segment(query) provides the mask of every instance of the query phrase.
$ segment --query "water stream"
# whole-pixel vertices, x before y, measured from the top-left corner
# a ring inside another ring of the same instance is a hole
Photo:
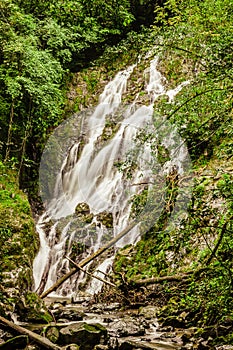
[[[165,79],[157,69],[158,61],[157,57],[151,60],[150,65],[145,71],[145,84],[143,94],[148,95],[148,105],[139,103],[140,94],[137,94],[133,102],[126,105],[122,104],[122,96],[127,96],[127,82],[134,73],[136,64],[120,72],[106,86],[99,99],[99,103],[93,112],[82,115],[78,122],[66,123],[58,128],[55,138],[49,141],[41,163],[40,171],[43,175],[40,180],[45,189],[42,195],[47,211],[38,219],[37,228],[40,239],[40,249],[34,261],[33,269],[35,285],[35,290],[42,291],[50,287],[56,280],[70,269],[70,263],[65,257],[77,258],[77,262],[87,255],[95,251],[127,226],[133,219],[131,214],[132,206],[132,198],[146,189],[149,193],[145,206],[150,209],[149,203],[154,194],[155,189],[165,186],[167,174],[175,167],[178,175],[184,175],[188,161],[187,149],[174,128],[167,127],[162,118],[156,121],[163,127],[163,135],[159,137],[153,121],[154,104],[159,96],[166,95],[171,103],[175,96],[188,82],[184,82],[172,90],[165,90]],[[81,284],[85,284],[86,291],[90,294],[96,293],[101,290],[102,284],[98,279],[87,280],[84,272],[79,272],[57,290],[57,295],[71,295],[79,290]],[[137,224],[127,235],[117,242],[114,248],[97,265],[92,267],[99,276],[103,277],[110,269],[113,261],[115,250],[127,244],[134,244],[140,237],[140,228]],[[169,159],[162,165],[156,157],[158,137],[161,144],[169,153]],[[157,201],[157,216],[161,211],[164,205],[164,200],[162,195]],[[52,158],[58,158],[62,160],[57,167],[49,164]],[[139,135],[152,135],[142,144]],[[69,148],[62,148],[66,142],[67,134],[69,138]],[[180,193],[180,202],[185,208],[184,199]],[[110,137],[106,137],[106,132],[110,129],[112,133]],[[52,186],[47,186],[53,176]],[[145,217],[145,209],[139,215]]]

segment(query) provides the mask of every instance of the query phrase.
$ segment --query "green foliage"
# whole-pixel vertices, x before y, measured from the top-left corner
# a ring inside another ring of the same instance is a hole
[[[63,87],[65,75],[71,66],[71,61],[75,59],[80,66],[86,60],[84,52],[91,48],[95,50],[111,37],[121,34],[130,27],[131,23],[134,19],[130,11],[130,3],[126,0],[116,2],[97,0],[93,2],[68,0],[64,1],[37,2],[33,1],[1,0],[0,5],[1,18],[0,29],[0,80],[1,92],[0,115],[0,125],[2,132],[1,154],[8,160],[13,154],[19,161],[19,169],[21,173],[22,166],[30,167],[35,165],[50,131],[61,122],[66,90]],[[97,81],[91,80],[92,93]],[[28,145],[33,144],[33,149]]]
[[[14,311],[15,303],[21,300],[22,294],[31,290],[33,282],[32,273],[32,263],[38,248],[38,243],[35,232],[34,222],[32,218],[30,206],[26,194],[19,190],[17,181],[16,170],[9,167],[0,162],[0,249],[0,276],[1,282],[0,305],[0,312],[3,316],[5,312]]]
[[[232,6],[231,0],[219,1],[206,0],[201,2],[194,0],[179,2],[175,0],[169,0],[156,8],[156,21],[151,37],[157,34],[160,56],[160,69],[167,79],[168,87],[173,88],[185,80],[189,80],[189,85],[185,86],[172,103],[168,103],[164,98],[156,101],[156,121],[157,111],[178,128],[180,134],[186,143],[193,161],[195,180],[192,198],[187,215],[173,230],[167,230],[166,216],[162,211],[158,224],[143,236],[140,242],[128,254],[128,248],[119,251],[115,263],[116,278],[132,280],[181,273],[193,270],[190,279],[179,284],[165,283],[160,289],[165,301],[167,315],[177,315],[183,311],[187,313],[187,326],[210,327],[217,329],[215,343],[232,343],[232,327],[225,330],[229,333],[218,337],[218,325],[232,324],[233,267],[232,263],[233,201],[232,154],[233,156],[232,139],[233,135],[232,100],[233,95],[232,74]],[[142,195],[135,198],[134,210],[143,206],[145,199]],[[166,157],[166,150],[159,149],[161,165]]]
[[[0,162],[0,196],[1,200],[0,209],[0,257],[1,263],[0,274],[4,271],[10,271],[20,266],[30,267],[30,260],[32,261],[36,252],[37,246],[37,242],[34,235],[34,223],[31,214],[30,206],[27,199],[26,195],[19,191],[17,183],[15,179],[15,171],[9,169]]]

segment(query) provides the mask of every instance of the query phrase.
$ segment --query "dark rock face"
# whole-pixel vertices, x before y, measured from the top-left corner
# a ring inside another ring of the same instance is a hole
[[[94,324],[88,324],[83,322],[72,324],[65,327],[60,330],[59,343],[64,344],[69,344],[73,343],[79,345],[81,350],[89,350],[93,349],[95,345],[101,344],[105,344],[107,341],[107,332],[106,328],[99,324],[98,323]]]

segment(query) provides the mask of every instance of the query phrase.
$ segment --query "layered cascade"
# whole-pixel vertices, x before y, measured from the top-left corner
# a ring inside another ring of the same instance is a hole
[[[158,61],[157,57],[150,61],[149,67],[144,72],[145,83],[144,90],[138,93],[132,103],[123,103],[121,98],[127,96],[127,83],[134,73],[136,64],[119,73],[106,86],[94,111],[86,111],[60,126],[49,142],[42,158],[40,171],[41,175],[42,196],[46,209],[45,213],[38,219],[37,228],[41,246],[33,265],[35,289],[40,293],[53,285],[57,279],[70,270],[70,263],[67,257],[72,258],[77,263],[87,255],[92,253],[123,230],[128,224],[135,220],[136,224],[132,230],[115,244],[105,256],[87,266],[92,274],[104,277],[111,267],[116,249],[129,244],[134,244],[140,239],[140,235],[155,223],[166,204],[162,189],[166,187],[167,176],[174,173],[183,178],[189,170],[190,163],[187,148],[175,129],[166,122],[162,116],[157,116],[154,110],[155,101],[163,95],[168,97],[168,103],[172,103],[175,96],[188,82],[184,82],[172,90],[165,90],[166,80],[157,69]],[[67,281],[55,292],[59,295],[71,295],[83,290],[90,295],[101,291],[102,282],[97,279],[87,277],[84,271],[79,271]],[[178,213],[185,211],[189,196],[188,191],[181,188],[176,200],[174,220],[178,220]],[[168,157],[163,161],[158,158],[161,147]],[[137,207],[137,201],[143,193],[143,205]],[[147,104],[141,101],[141,95],[147,96]],[[51,159],[61,159],[55,165]]]

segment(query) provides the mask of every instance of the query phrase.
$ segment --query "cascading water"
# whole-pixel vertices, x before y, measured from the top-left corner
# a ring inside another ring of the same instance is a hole
[[[38,220],[37,228],[40,238],[41,246],[33,266],[35,285],[35,290],[41,291],[50,287],[58,278],[69,270],[69,262],[65,256],[74,258],[74,252],[78,260],[96,250],[126,227],[132,219],[131,211],[132,207],[132,198],[146,188],[149,192],[156,188],[164,186],[166,179],[166,175],[175,165],[179,174],[184,173],[184,166],[187,162],[187,150],[181,139],[177,140],[177,134],[172,131],[166,131],[161,142],[169,151],[171,159],[162,165],[157,161],[153,147],[157,132],[153,127],[152,119],[154,102],[160,95],[167,95],[170,102],[188,81],[181,84],[175,89],[167,91],[164,86],[165,80],[157,68],[158,57],[150,61],[149,78],[145,86],[145,92],[149,98],[149,105],[138,105],[139,93],[132,103],[124,107],[121,101],[123,96],[127,91],[127,82],[134,70],[135,66],[130,67],[124,71],[118,73],[114,79],[107,84],[102,94],[98,105],[92,114],[85,119],[78,133],[85,134],[85,138],[74,141],[68,149],[63,151],[64,158],[60,168],[57,172],[53,187],[45,197],[46,211]],[[66,295],[77,291],[85,279],[84,272],[80,273],[61,286],[57,293]],[[125,245],[134,243],[140,238],[140,229],[138,224],[116,244],[115,249]],[[95,275],[105,274],[113,262],[114,249],[95,268]],[[143,129],[145,133],[153,131],[154,139],[140,147],[137,143],[138,135]],[[91,294],[100,291],[102,283],[95,278],[86,283],[86,291]],[[116,120],[116,129],[111,137],[105,141],[106,121]],[[160,213],[164,204],[162,196],[157,204]],[[49,177],[52,169],[50,165],[43,181]],[[47,149],[51,152],[51,141]],[[47,165],[48,159],[42,160]],[[63,134],[61,129],[59,137]],[[125,166],[128,161],[130,166]],[[43,165],[40,171],[44,171]]]

